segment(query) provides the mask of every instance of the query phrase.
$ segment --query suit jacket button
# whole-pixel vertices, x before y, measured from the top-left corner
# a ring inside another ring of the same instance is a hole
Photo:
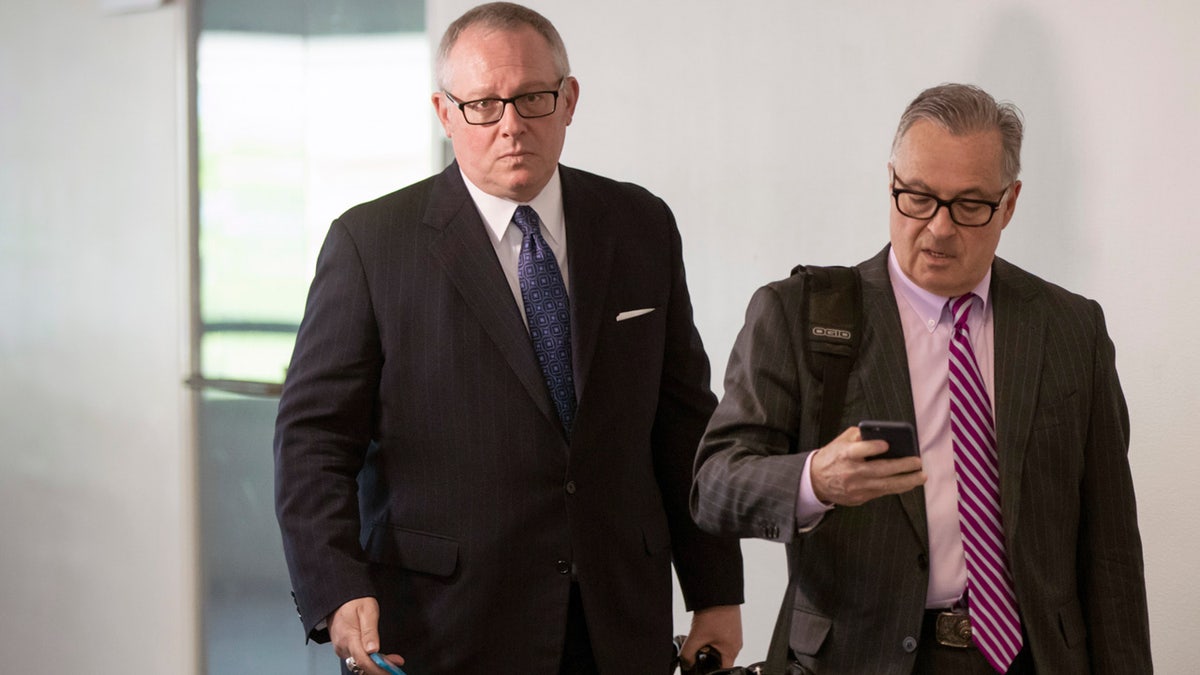
[[[928,554],[922,553],[918,555],[917,560],[918,565],[921,570],[927,570],[929,567],[929,559]]]
[[[565,560],[558,560],[556,563],[556,568],[559,573],[564,575],[569,573],[571,567],[569,562]]]
[[[565,486],[565,489],[568,494],[572,495],[576,493],[576,485],[574,481],[568,481]]]
[[[913,636],[908,636],[903,639],[902,646],[905,652],[910,653],[914,652],[917,647],[917,641]]]

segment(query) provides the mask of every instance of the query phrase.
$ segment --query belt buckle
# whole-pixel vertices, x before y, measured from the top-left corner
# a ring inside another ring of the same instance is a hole
[[[958,611],[939,612],[936,618],[936,625],[935,636],[938,644],[951,647],[962,648],[969,648],[971,644],[972,631],[969,616],[966,612]]]

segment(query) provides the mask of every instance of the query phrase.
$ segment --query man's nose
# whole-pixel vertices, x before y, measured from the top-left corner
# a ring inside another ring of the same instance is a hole
[[[927,224],[927,228],[935,237],[942,238],[951,236],[956,232],[957,226],[952,219],[949,206],[940,203]]]
[[[515,104],[510,102],[506,102],[502,111],[502,115],[498,123],[502,132],[507,135],[516,135],[522,132],[526,127],[526,119],[517,112]]]

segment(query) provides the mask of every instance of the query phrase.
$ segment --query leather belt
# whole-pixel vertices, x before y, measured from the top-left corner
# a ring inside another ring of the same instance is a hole
[[[972,648],[972,630],[969,616],[966,610],[960,609],[950,610],[927,610],[926,617],[933,622],[934,637],[938,644],[945,646],[957,648]]]

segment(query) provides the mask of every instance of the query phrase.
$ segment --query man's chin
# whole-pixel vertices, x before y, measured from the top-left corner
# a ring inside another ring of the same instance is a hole
[[[531,201],[544,187],[550,178],[539,176],[527,171],[514,171],[506,173],[504,180],[496,182],[506,193],[505,197],[518,201]]]
[[[926,291],[944,297],[954,297],[966,291],[961,291],[962,281],[945,269],[931,269],[929,265],[924,265],[913,280],[916,285]]]

